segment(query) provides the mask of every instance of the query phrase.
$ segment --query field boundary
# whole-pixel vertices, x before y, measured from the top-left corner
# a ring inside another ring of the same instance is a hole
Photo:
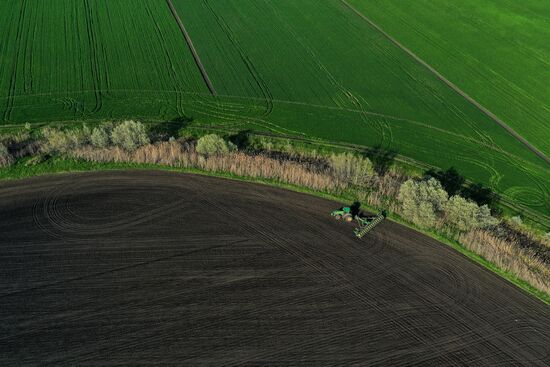
[[[310,138],[300,136],[264,131],[248,131],[249,134],[277,139],[284,139],[327,147],[349,150],[359,153],[363,153],[373,148],[368,146],[344,142]],[[550,228],[550,216],[537,211],[517,202],[499,192],[502,205],[524,215],[531,221],[546,228]],[[394,158],[396,162],[398,162],[412,168],[423,170],[435,169],[439,171],[442,167],[432,165],[397,153]],[[50,125],[63,126],[76,123],[93,124],[100,123],[106,119],[87,118],[89,119],[58,120],[39,123],[32,123],[34,127]],[[199,124],[201,125],[194,125],[193,129],[226,133],[238,133],[243,128],[233,128],[229,126],[219,125]],[[23,128],[26,124],[0,124],[0,133],[4,130]],[[146,119],[148,123],[159,123],[172,122],[165,119],[150,119]],[[416,121],[398,118],[394,118],[407,122],[416,123]],[[476,183],[476,182],[466,177],[466,183]],[[318,106],[336,110],[337,108],[325,106]],[[222,95],[226,97],[242,98],[238,96],[232,96]],[[485,146],[494,150],[499,150],[493,147]],[[504,154],[514,157],[508,153]],[[390,118],[393,116],[385,116]]]
[[[523,144],[536,155],[550,165],[550,158],[533,145],[502,120],[462,90],[456,85],[441,74],[433,67],[386,32],[369,18],[350,4],[345,0],[339,0],[353,12],[365,21],[373,28],[411,57],[417,62],[428,70],[449,87],[465,99],[492,120],[504,129],[517,140]]]
[[[309,139],[305,137],[277,134],[266,132],[253,131],[248,133],[256,136],[295,141],[310,144],[315,144],[319,146],[330,147],[348,150],[358,153],[363,153],[370,150],[372,147],[343,142]],[[496,193],[499,195],[500,201],[503,205],[509,208],[522,213],[522,215],[526,215],[531,221],[546,227],[550,226],[550,216],[535,211],[521,204],[516,202],[500,193]],[[394,160],[404,165],[425,171],[431,169],[439,170],[443,168],[437,166],[431,165],[400,154],[395,154]],[[192,127],[199,130],[238,133],[238,129],[234,130],[223,126],[218,126],[212,125],[210,126],[196,126]],[[474,184],[475,182],[465,177],[465,182],[469,184]]]
[[[174,5],[172,0],[166,0],[167,4],[181,31],[190,50],[192,54],[196,64],[208,88],[212,95],[216,96],[217,93],[209,77],[197,51],[195,48],[191,38],[184,25]]]

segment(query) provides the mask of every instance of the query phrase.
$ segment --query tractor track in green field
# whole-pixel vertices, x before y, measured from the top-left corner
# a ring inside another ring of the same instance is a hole
[[[19,19],[18,19],[16,31],[16,38],[17,42],[15,43],[16,47],[15,57],[13,59],[13,63],[12,72],[10,76],[9,86],[7,95],[6,100],[6,105],[2,117],[3,121],[9,120],[14,106],[14,102],[13,97],[16,91],[17,81],[18,68],[21,50],[21,40],[23,36],[24,25],[24,21],[26,9],[26,2],[22,2],[20,9]]]
[[[95,101],[95,105],[91,112],[94,113],[100,111],[102,107],[103,93],[101,86],[101,75],[99,55],[100,45],[98,39],[98,34],[96,33],[97,25],[95,24],[94,15],[95,13],[93,8],[88,1],[84,1],[85,16],[85,20],[87,40],[91,52],[90,65],[90,72],[92,76],[92,82],[94,87]]]
[[[398,121],[407,123],[456,137],[464,140],[469,141],[498,152],[510,157],[518,159],[518,157],[511,153],[505,151],[497,145],[478,140],[474,138],[433,126],[425,122],[365,110],[351,108],[322,105],[304,102],[283,100],[279,99],[272,99],[271,102],[300,106],[326,109],[336,111],[341,111],[360,114],[360,115],[376,117]],[[177,93],[200,97],[210,96],[209,94],[192,92],[169,90],[144,90],[122,89],[110,89],[109,92],[150,92]],[[254,120],[258,122],[262,122],[268,125],[275,125],[260,118],[251,118],[253,117],[238,114],[224,113],[226,118],[240,118]],[[257,101],[265,101],[265,98],[244,96],[224,95],[217,95],[217,97]],[[21,97],[54,95],[57,93],[41,93],[37,94],[31,94],[7,97],[3,98],[16,98]],[[92,89],[88,90],[64,92],[61,94],[70,93],[93,93],[106,91],[108,90],[97,90]],[[0,126],[0,129],[5,128],[11,128],[17,126],[25,126],[22,124],[17,125],[11,124]],[[204,114],[209,114],[205,111],[213,107],[206,106],[206,110],[202,108],[198,111]],[[17,107],[31,107],[34,105],[21,105]],[[52,121],[55,122],[70,122],[74,120],[67,120],[65,121]],[[214,117],[222,118],[221,114]],[[204,107],[200,102],[198,106]],[[223,113],[220,110],[219,114]]]
[[[260,91],[266,104],[266,109],[263,116],[267,116],[273,111],[273,102],[274,98],[267,82],[262,77],[248,55],[240,44],[236,36],[229,25],[221,14],[217,13],[208,0],[202,0],[205,7],[212,15],[218,25],[223,31],[230,43],[237,52],[241,60],[252,77]]]
[[[424,67],[459,95],[465,99],[471,104],[504,129],[512,136],[528,148],[532,152],[547,163],[550,164],[550,157],[547,156],[514,130],[497,116],[474,99],[456,85],[441,74],[433,67],[398,41],[386,32],[369,18],[350,4],[345,0],[340,0],[342,4],[369,24],[374,29]]]
[[[300,45],[305,52],[311,57],[311,59],[331,84],[339,93],[342,98],[340,102],[337,97],[334,100],[335,104],[343,109],[352,107],[355,111],[359,113],[362,121],[366,124],[372,123],[372,121],[368,121],[367,117],[370,113],[365,109],[365,105],[370,106],[367,100],[360,95],[356,95],[341,82],[329,69],[322,61],[318,54],[306,41],[302,40],[300,35],[281,15],[272,4],[268,3],[272,7],[273,12],[279,19],[286,29]],[[381,144],[388,143],[390,146],[393,141],[393,135],[391,127],[386,121],[378,120],[375,123],[379,131],[382,138]]]
[[[166,0],[168,6],[181,31],[190,50],[197,66],[208,88],[212,95],[218,95],[211,81],[196,49],[195,48],[191,38],[184,25],[174,5],[172,0]]]

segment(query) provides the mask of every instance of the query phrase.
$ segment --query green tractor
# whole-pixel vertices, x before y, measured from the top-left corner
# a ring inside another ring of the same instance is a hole
[[[350,207],[344,207],[340,209],[334,211],[330,214],[337,220],[341,220],[342,219],[347,222],[351,222],[353,220],[353,216]]]
[[[366,234],[372,230],[378,224],[385,219],[386,215],[386,211],[382,211],[378,214],[374,216],[365,216],[357,215],[353,216],[351,207],[344,207],[340,209],[334,211],[330,214],[337,220],[341,220],[342,219],[347,222],[351,222],[354,218],[357,222],[358,226],[354,231],[356,237],[361,238]]]

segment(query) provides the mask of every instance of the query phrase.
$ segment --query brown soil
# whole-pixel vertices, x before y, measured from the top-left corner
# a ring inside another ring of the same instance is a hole
[[[323,199],[265,186],[192,175],[150,171],[129,171],[63,175],[0,183],[0,365],[85,365],[142,364],[177,365],[309,365],[435,365],[550,365],[550,308],[494,274],[433,239],[386,220],[360,241],[353,236],[353,224],[334,221],[329,213],[340,205]]]

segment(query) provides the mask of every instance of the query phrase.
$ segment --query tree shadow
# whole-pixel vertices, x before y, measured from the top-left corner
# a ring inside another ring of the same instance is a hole
[[[389,150],[385,149],[380,146],[376,146],[369,149],[364,153],[372,162],[374,166],[374,170],[380,175],[382,175],[386,173],[393,163],[397,154],[397,152],[393,150]]]
[[[477,183],[473,183],[468,185],[461,190],[462,196],[469,199],[475,201],[479,205],[488,205],[491,209],[495,211],[500,211],[497,207],[500,200],[500,196],[494,192],[489,188],[481,184]]]
[[[461,191],[465,182],[465,178],[459,174],[459,172],[453,167],[451,167],[445,171],[431,169],[425,172],[425,175],[430,176],[435,178],[439,181],[450,196],[455,195]]]
[[[179,131],[189,126],[193,121],[193,117],[189,116],[179,116],[167,121],[162,122],[152,125],[149,130],[153,140],[156,141],[168,140],[171,137],[176,137],[179,135]]]
[[[247,129],[249,130],[244,130],[240,131],[237,133],[230,136],[229,137],[229,141],[230,141],[236,145],[239,149],[240,150],[248,150],[250,146],[250,135],[252,131],[253,130]]]
[[[501,211],[498,205],[500,199],[499,195],[494,192],[489,188],[479,183],[474,183],[466,184],[465,178],[453,167],[451,167],[444,171],[432,169],[425,172],[426,177],[427,176],[433,177],[440,181],[443,187],[450,196],[456,195],[460,195],[465,198],[474,201],[480,206],[487,205],[496,213]]]

